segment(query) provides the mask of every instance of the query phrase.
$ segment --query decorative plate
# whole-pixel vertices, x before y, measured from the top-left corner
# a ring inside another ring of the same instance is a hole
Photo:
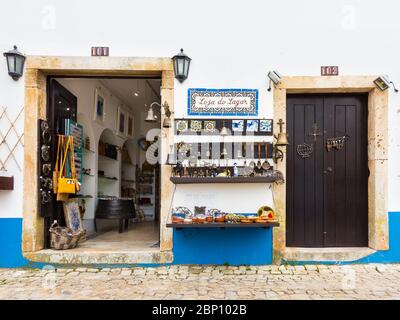
[[[188,128],[188,121],[184,120],[179,120],[176,125],[177,131],[186,131]]]
[[[191,132],[192,131],[198,132],[202,130],[202,121],[198,120],[191,120],[190,125]]]
[[[247,120],[246,127],[246,131],[249,132],[254,132],[258,131],[258,125],[259,121],[257,120]]]
[[[215,131],[216,129],[216,121],[212,121],[208,120],[209,121],[204,121],[204,131]]]
[[[241,132],[243,132],[244,128],[244,120],[232,120],[232,131]]]
[[[268,119],[264,120],[260,120],[260,124],[259,129],[260,132],[271,132],[272,134],[272,119]]]

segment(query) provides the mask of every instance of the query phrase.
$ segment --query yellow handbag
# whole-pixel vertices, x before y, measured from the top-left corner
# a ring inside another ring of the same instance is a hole
[[[57,193],[68,194],[75,194],[79,188],[79,185],[75,173],[74,155],[73,148],[73,137],[68,137],[63,159],[59,173],[57,184]],[[70,156],[70,161],[71,177],[62,176],[65,170],[65,163],[68,157],[68,153]]]

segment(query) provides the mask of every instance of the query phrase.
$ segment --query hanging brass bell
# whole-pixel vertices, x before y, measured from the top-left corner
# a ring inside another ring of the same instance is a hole
[[[165,117],[163,121],[163,127],[166,128],[170,128],[171,126],[171,119],[169,117]]]
[[[288,133],[279,133],[277,139],[276,137],[277,141],[275,144],[277,146],[285,146],[289,145],[287,134]]]

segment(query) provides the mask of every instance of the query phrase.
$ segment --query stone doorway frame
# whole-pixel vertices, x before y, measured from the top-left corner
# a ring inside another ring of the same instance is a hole
[[[24,140],[24,185],[22,245],[23,255],[28,258],[32,258],[32,253],[42,250],[44,246],[44,219],[39,216],[38,207],[38,186],[37,169],[38,157],[37,153],[38,147],[37,127],[38,119],[45,119],[47,98],[46,88],[47,76],[119,76],[123,77],[130,76],[161,76],[161,103],[167,102],[172,112],[171,121],[174,116],[174,75],[172,58],[104,57],[72,57],[50,56],[28,56],[26,60],[24,93],[25,97]],[[173,141],[173,128],[161,128],[161,179],[160,183],[163,187],[161,191],[160,232],[160,252],[172,252],[172,231],[166,227],[173,190],[173,185],[170,181],[171,167],[164,164],[168,153],[168,147]],[[161,124],[165,115],[162,107]]]
[[[368,183],[368,239],[370,248],[376,250],[389,250],[388,219],[388,201],[387,197],[388,183],[388,95],[389,89],[385,91],[380,91],[373,82],[378,76],[290,76],[282,78],[280,83],[273,88],[274,119],[274,132],[280,132],[277,123],[280,118],[286,123],[286,98],[289,93],[368,93],[368,165],[370,172]],[[274,262],[279,263],[284,255],[286,247],[286,183],[274,187],[274,196],[280,227],[274,228],[273,235],[273,242]],[[284,152],[284,161],[278,163],[277,168],[286,176],[286,148],[281,148]],[[282,130],[287,130],[285,125]]]

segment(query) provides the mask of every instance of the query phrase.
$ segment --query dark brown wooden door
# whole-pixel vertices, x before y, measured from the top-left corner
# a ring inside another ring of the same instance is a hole
[[[286,239],[287,246],[298,247],[335,247],[368,246],[368,182],[367,141],[367,96],[362,94],[342,95],[313,95],[287,95],[287,128],[290,144],[287,148],[287,219]],[[345,136],[343,148],[327,150],[327,139],[333,138]]]

